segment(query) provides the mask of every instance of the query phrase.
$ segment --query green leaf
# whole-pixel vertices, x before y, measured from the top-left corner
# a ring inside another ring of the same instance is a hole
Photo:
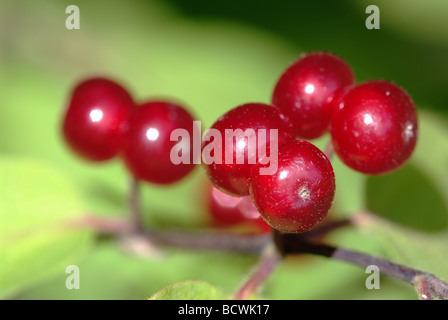
[[[415,165],[410,164],[393,173],[388,175],[368,178],[366,186],[367,194],[367,206],[369,210],[387,219],[412,228],[429,232],[441,231],[448,228],[448,223],[447,206],[445,202],[443,193],[438,189],[436,184],[430,179],[425,174],[422,170]]]
[[[69,222],[83,213],[83,204],[78,192],[74,187],[63,175],[46,165],[26,159],[9,157],[0,159],[0,296],[10,295],[25,287],[41,281],[55,274],[64,274],[67,266],[75,263],[91,242],[92,232],[71,227]]]
[[[163,289],[152,296],[149,300],[218,300],[227,299],[226,295],[218,289],[212,285],[207,282],[203,281],[195,280],[189,280],[173,284],[168,286]]]
[[[370,211],[396,223],[416,229],[429,232],[448,230],[448,145],[445,140],[448,135],[446,122],[429,113],[419,112],[419,140],[415,151],[409,163],[399,170],[387,175],[368,177],[366,184],[367,207]]]
[[[417,144],[416,150],[410,161],[423,170],[425,174],[429,177],[442,194],[447,207],[448,205],[448,145],[447,141],[448,133],[448,123],[446,119],[437,114],[433,113],[419,111],[419,138]],[[448,216],[448,209],[446,213]]]

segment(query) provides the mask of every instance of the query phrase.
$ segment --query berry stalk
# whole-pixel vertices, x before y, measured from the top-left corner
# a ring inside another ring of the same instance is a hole
[[[243,284],[235,293],[233,297],[236,300],[246,300],[250,299],[251,295],[256,294],[257,290],[263,285],[277,264],[281,260],[281,256],[273,244],[268,244],[264,250],[260,260],[252,272]]]
[[[131,178],[130,184],[129,195],[129,209],[130,209],[132,229],[137,233],[143,233],[142,211],[140,202],[139,187],[139,183],[137,179]]]

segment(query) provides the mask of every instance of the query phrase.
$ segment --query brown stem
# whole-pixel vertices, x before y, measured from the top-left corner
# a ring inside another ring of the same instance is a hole
[[[281,260],[281,256],[278,252],[273,244],[269,244],[264,250],[259,262],[254,269],[247,279],[242,285],[235,293],[233,297],[236,300],[245,300],[249,299],[251,295],[256,293],[258,289],[262,286],[277,264]]]
[[[290,234],[284,234],[276,231],[274,235],[275,242],[280,251],[283,255],[309,253],[323,256],[334,259],[351,263],[365,268],[370,265],[374,265],[378,267],[380,272],[391,277],[402,280],[414,286],[420,299],[448,299],[448,284],[429,273],[415,269],[380,258],[366,254],[342,248],[337,248],[329,245],[313,243],[306,240],[302,235]]]
[[[374,265],[379,268],[380,272],[392,277],[402,280],[411,284],[413,284],[413,280],[417,275],[422,274],[422,272],[403,265],[397,264],[384,259],[372,256],[362,253],[340,248],[338,248],[332,253],[331,258],[351,263],[365,268],[370,265]]]
[[[448,300],[448,284],[429,273],[391,262],[387,260],[371,256],[365,254],[344,249],[336,249],[331,257],[332,258],[352,263],[361,266],[365,268],[369,265],[376,265],[382,273],[394,278],[402,280],[414,286],[417,292],[419,299],[428,300],[439,299]]]
[[[405,266],[393,263],[387,260],[362,253],[341,248],[337,248],[329,245],[313,243],[305,240],[300,235],[290,234],[285,234],[276,232],[276,243],[283,255],[305,253],[310,253],[319,255],[351,263],[365,268],[370,265],[374,265],[378,266],[382,273],[401,280],[411,283],[414,277],[422,272]]]
[[[365,268],[370,265],[376,265],[383,274],[402,280],[414,286],[420,299],[448,299],[448,284],[429,273],[391,262],[387,260],[366,254],[342,248],[337,248],[330,245],[310,242],[307,234],[290,234],[274,231],[273,242],[271,235],[244,235],[202,232],[190,232],[171,230],[173,231],[152,231],[142,235],[152,244],[182,248],[208,250],[217,250],[255,254],[261,254],[269,244],[274,243],[279,254],[284,256],[294,254],[314,254],[350,263]],[[133,230],[134,226],[126,220],[99,218],[88,216],[81,220],[72,222],[70,226],[89,228],[105,233],[126,233]],[[277,262],[276,255],[263,256],[253,274],[234,297],[247,297],[246,292],[254,292],[270,273]]]
[[[137,179],[131,178],[129,194],[129,207],[130,211],[133,230],[136,233],[143,233],[142,213],[140,201],[139,190],[139,183]]]
[[[209,250],[217,250],[255,254],[260,254],[266,245],[272,242],[271,235],[250,235],[208,232],[194,232],[196,233],[177,231],[163,231],[157,232],[153,231],[149,236],[152,242],[159,245],[176,247],[179,248]]]
[[[418,295],[419,299],[424,300],[432,300],[437,299],[444,300],[448,300],[448,284],[442,281],[433,275],[429,274],[421,274],[423,275],[418,275],[413,279],[413,283]]]
[[[265,246],[272,242],[271,236],[267,234],[261,235],[247,235],[226,233],[208,232],[188,232],[181,230],[166,230],[162,231],[153,230],[144,233],[148,241],[156,245],[167,246],[178,248],[210,250],[217,250],[256,254],[260,254]],[[98,232],[104,234],[114,234],[131,233],[135,230],[133,224],[124,219],[118,219],[104,218],[92,216],[85,216],[84,218],[69,222],[70,226],[94,229]]]

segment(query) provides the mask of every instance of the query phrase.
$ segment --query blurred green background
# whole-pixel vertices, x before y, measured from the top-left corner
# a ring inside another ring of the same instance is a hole
[[[346,60],[352,67],[358,81],[376,78],[391,80],[405,88],[414,99],[419,110],[420,138],[416,152],[409,164],[394,174],[369,179],[346,168],[336,159],[334,163],[338,189],[332,216],[344,217],[365,207],[386,218],[370,225],[338,231],[326,240],[332,243],[382,256],[432,272],[448,281],[446,257],[448,218],[448,131],[447,127],[448,77],[448,2],[443,0],[341,1],[223,1],[189,0],[75,1],[80,10],[80,30],[65,29],[66,8],[72,1],[2,0],[0,4],[0,78],[1,82],[0,121],[0,297],[24,299],[144,299],[171,283],[189,279],[207,280],[229,294],[239,285],[256,260],[245,255],[170,250],[163,259],[144,259],[126,253],[112,240],[98,240],[88,231],[61,232],[51,227],[52,223],[87,213],[109,216],[125,216],[128,178],[119,160],[100,165],[87,163],[75,157],[64,145],[59,132],[61,117],[72,86],[82,77],[102,75],[118,79],[128,87],[139,101],[155,97],[171,97],[189,106],[206,127],[228,109],[249,101],[269,102],[272,89],[281,72],[302,53],[319,50],[331,51]],[[283,262],[269,278],[261,297],[277,299],[416,299],[413,288],[386,277],[381,277],[381,290],[366,290],[364,270],[342,263],[315,257],[301,257]],[[200,167],[186,179],[171,187],[144,186],[145,223],[158,227],[205,228],[208,217],[201,199],[205,177]],[[77,264],[81,272],[81,290],[66,290],[65,266]],[[366,30],[366,6],[379,5],[381,30]],[[315,143],[322,148],[329,137],[324,137]]]

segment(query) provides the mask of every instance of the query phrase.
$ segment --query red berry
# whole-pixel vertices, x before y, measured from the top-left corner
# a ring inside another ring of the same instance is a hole
[[[352,85],[354,81],[354,76],[350,67],[340,58],[332,54],[321,52],[307,54],[303,56],[289,67],[281,76],[277,83],[273,93],[272,101],[273,105],[279,108],[281,112],[285,114],[294,126],[296,137],[303,139],[312,139],[317,138],[324,134],[328,129],[332,112],[337,104],[338,98],[347,86]]]
[[[71,99],[63,120],[62,132],[67,143],[75,153],[86,159],[93,161],[103,161],[111,158],[118,154],[123,128],[125,127],[129,112],[133,106],[133,101],[130,95],[123,87],[116,83],[106,79],[98,78],[93,78],[82,82],[76,86],[72,94]]]
[[[264,221],[249,196],[241,197],[235,197],[227,194],[212,186],[210,186],[208,190],[208,210],[215,226],[220,228],[240,226],[247,226],[260,232],[267,232],[272,230],[270,226]]]
[[[270,129],[276,129],[278,136],[277,142],[279,146],[295,138],[291,127],[277,109],[269,105],[258,103],[249,103],[237,107],[231,110],[222,116],[215,122],[211,128],[217,132],[221,137],[221,143],[216,144],[215,138],[210,138],[210,130],[204,136],[204,142],[202,146],[203,165],[209,178],[215,187],[231,195],[238,196],[244,196],[249,195],[249,180],[251,170],[259,160],[259,153],[266,148],[266,154],[269,155],[272,150],[270,146],[275,146],[275,137],[271,134]],[[226,137],[226,131],[240,129],[244,132],[249,128],[253,134],[239,135],[234,138],[230,135],[227,135],[228,139]],[[233,140],[233,147],[229,149],[229,145]],[[266,137],[265,143],[262,143],[262,137]],[[213,151],[207,152],[210,147]],[[265,131],[258,131],[263,128]],[[217,152],[221,152],[220,157]],[[217,157],[213,160],[211,157]]]
[[[129,127],[124,136],[122,157],[126,166],[136,179],[159,184],[169,184],[181,179],[189,173],[194,167],[192,156],[193,136],[193,117],[182,107],[169,102],[163,102],[155,101],[143,104],[135,108],[130,116]],[[185,129],[189,136],[189,141],[180,140],[179,143],[188,143],[186,146],[189,153],[189,163],[184,163],[174,164],[170,156],[172,148],[179,142],[175,141],[171,141],[171,132],[176,129]]]
[[[355,170],[371,175],[386,173],[398,168],[409,158],[415,147],[418,133],[416,109],[414,103],[406,92],[398,86],[392,83],[380,80],[372,80],[353,87],[343,97],[338,111],[334,113],[331,128],[331,133],[335,151],[344,163]]]
[[[280,148],[278,156],[278,171],[272,175],[261,175],[257,167],[252,173],[250,187],[251,197],[263,218],[274,228],[280,231],[292,233],[298,233],[308,231],[326,217],[332,205],[335,191],[335,179],[332,166],[330,162],[323,152],[309,142],[298,140],[287,143]]]

